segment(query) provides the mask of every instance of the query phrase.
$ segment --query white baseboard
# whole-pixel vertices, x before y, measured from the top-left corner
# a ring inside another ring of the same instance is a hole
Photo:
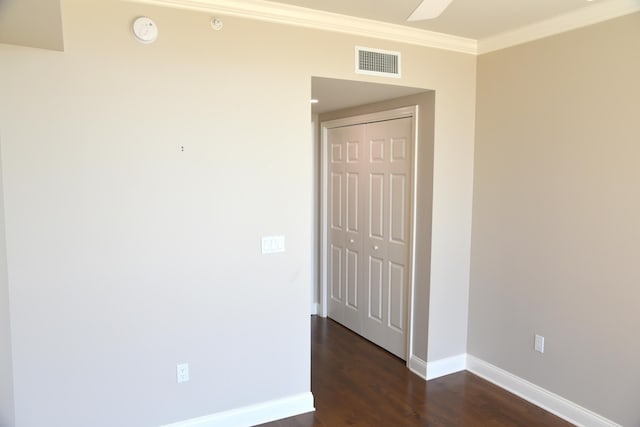
[[[466,369],[466,353],[438,360],[431,362],[427,362],[426,367],[426,379],[429,380],[454,373],[462,371]]]
[[[222,412],[169,424],[161,427],[248,427],[314,411],[314,402],[312,392],[298,394],[284,398],[257,404]]]
[[[564,398],[538,386],[471,355],[467,355],[466,366],[467,370],[536,405],[578,426],[591,427],[621,427],[620,425],[570,401]]]
[[[410,357],[408,365],[410,370],[426,380],[430,380],[457,372],[467,370],[532,403],[578,426],[591,427],[621,427],[620,425],[566,399],[484,361],[468,354],[463,354],[431,362],[426,362],[415,356]]]
[[[589,427],[623,427],[618,424],[568,400],[489,363],[470,355],[463,354],[431,362],[426,362],[415,356],[410,356],[408,366],[410,370],[425,379],[429,380],[464,370],[471,372],[524,399],[578,426]],[[312,392],[294,395],[289,397],[182,421],[162,427],[246,427],[273,421],[313,411],[315,410]]]
[[[466,369],[466,354],[459,355],[431,362],[426,362],[414,355],[410,356],[408,367],[413,372],[425,380],[429,380],[454,373],[462,371]]]
[[[408,368],[414,373],[420,377],[426,380],[427,370],[427,363],[423,360],[412,354],[409,359]]]

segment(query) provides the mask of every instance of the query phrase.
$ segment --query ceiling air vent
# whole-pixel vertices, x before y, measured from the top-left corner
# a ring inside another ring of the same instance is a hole
[[[356,73],[400,78],[400,53],[391,51],[360,47],[356,47]]]

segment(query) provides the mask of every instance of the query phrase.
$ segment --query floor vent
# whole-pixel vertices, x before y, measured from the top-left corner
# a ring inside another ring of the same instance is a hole
[[[360,47],[356,47],[356,73],[399,78],[400,76],[400,53],[391,51]]]

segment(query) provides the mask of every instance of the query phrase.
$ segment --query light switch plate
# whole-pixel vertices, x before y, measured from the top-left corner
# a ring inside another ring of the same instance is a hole
[[[544,337],[539,335],[535,335],[534,349],[538,352],[543,353],[544,353]]]
[[[262,251],[262,254],[271,254],[276,253],[285,252],[285,238],[282,234],[278,236],[266,236],[262,237],[261,247]]]
[[[177,364],[176,371],[177,369],[177,382],[179,383],[188,382],[189,380],[189,367],[188,363],[180,363],[182,364]]]

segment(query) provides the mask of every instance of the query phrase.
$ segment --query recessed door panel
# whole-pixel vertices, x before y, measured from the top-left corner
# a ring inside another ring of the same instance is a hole
[[[378,258],[369,257],[368,273],[369,273],[368,287],[369,293],[369,317],[382,323],[383,317],[383,260]]]
[[[376,139],[370,141],[370,163],[380,163],[384,162],[385,158],[385,139]]]
[[[346,197],[347,211],[347,230],[351,232],[359,232],[359,203],[360,199],[359,194],[359,173],[347,173]]]
[[[351,163],[355,163],[359,161],[360,159],[360,141],[348,141],[346,145],[347,147],[347,162]]]
[[[338,163],[342,162],[342,145],[339,143],[331,143],[331,145],[330,158],[332,163]]]
[[[343,228],[342,217],[342,188],[343,174],[341,173],[332,172],[330,180],[331,181],[329,198],[331,207],[331,227],[336,230],[340,230]]]
[[[391,162],[395,162],[407,160],[407,138],[390,138],[391,148]]]
[[[406,222],[407,217],[406,213],[407,179],[405,175],[397,174],[389,174],[390,183],[389,208],[390,240],[397,243],[406,243]]]
[[[330,282],[331,280],[330,287],[331,293],[330,298],[336,301],[342,302],[342,252],[341,248],[331,245],[331,256],[329,266],[330,271],[329,272]]]
[[[369,188],[370,186],[369,197],[369,233],[369,237],[376,237],[382,239],[384,236],[384,181],[385,177],[384,174],[379,173],[377,174],[371,174],[369,180]]]
[[[358,268],[359,270],[358,261],[358,253],[347,249],[346,254],[346,295],[347,299],[346,303],[349,308],[358,309],[358,275],[359,277]]]
[[[405,314],[404,309],[405,277],[405,271],[404,266],[389,262],[389,283],[388,326],[401,333],[404,331]]]

